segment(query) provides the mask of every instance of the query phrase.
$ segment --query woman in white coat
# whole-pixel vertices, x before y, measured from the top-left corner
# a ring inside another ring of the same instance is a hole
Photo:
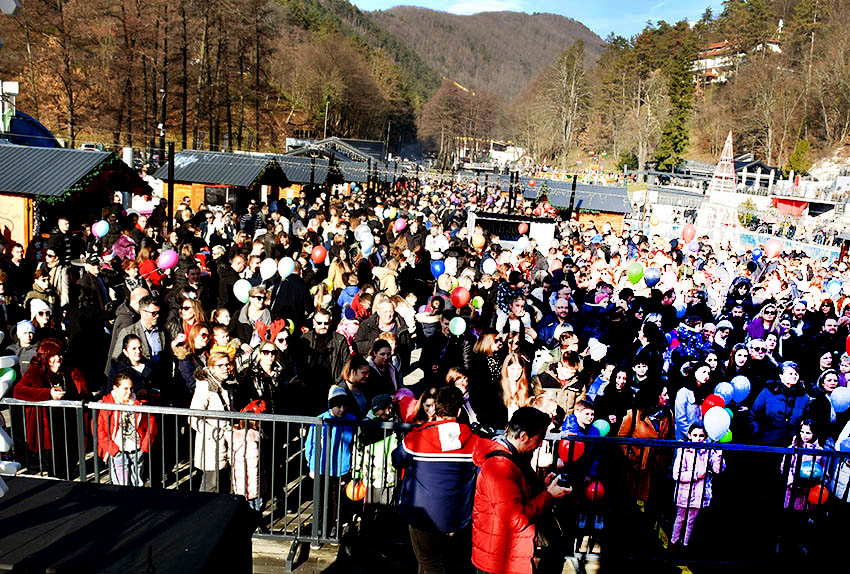
[[[193,462],[194,467],[202,471],[201,492],[210,492],[229,493],[230,488],[229,472],[224,472],[228,468],[231,433],[231,421],[227,419],[198,417],[191,417],[191,426],[196,431]],[[232,376],[233,370],[231,361],[227,353],[215,352],[210,354],[207,366],[196,371],[196,386],[190,408],[194,410],[225,411],[233,411],[233,393],[238,385]]]

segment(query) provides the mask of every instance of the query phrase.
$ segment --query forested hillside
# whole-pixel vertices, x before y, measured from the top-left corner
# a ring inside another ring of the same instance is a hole
[[[462,16],[416,7],[396,7],[390,10],[370,13],[374,21],[416,52],[429,66],[445,76],[473,89],[487,91],[503,101],[513,100],[535,75],[575,41],[584,41],[587,66],[594,64],[603,50],[603,41],[582,23],[554,14],[528,14],[513,12],[491,12]]]

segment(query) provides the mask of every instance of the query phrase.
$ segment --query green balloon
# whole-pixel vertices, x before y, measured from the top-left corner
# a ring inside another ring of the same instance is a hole
[[[719,439],[718,443],[731,443],[732,439],[732,434],[731,430],[729,430]]]
[[[600,432],[600,436],[604,437],[608,435],[611,429],[610,424],[606,421],[602,419],[597,419],[599,420],[594,421],[592,426],[596,428]]]
[[[461,335],[465,332],[466,328],[466,323],[464,319],[460,317],[455,317],[450,321],[449,328],[451,333],[457,336]]]
[[[472,307],[477,309],[481,309],[481,306],[482,308],[484,302],[482,297],[480,296],[476,296],[472,299],[471,303]]]
[[[644,271],[642,265],[638,262],[634,262],[627,268],[628,278],[632,284],[636,284],[640,281],[643,276]]]

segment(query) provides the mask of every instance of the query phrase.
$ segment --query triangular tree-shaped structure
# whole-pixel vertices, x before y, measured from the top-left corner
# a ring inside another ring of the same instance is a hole
[[[736,190],[736,176],[733,158],[733,138],[732,131],[730,130],[723,148],[720,160],[716,167],[709,186],[707,194],[710,198],[714,192],[730,192],[734,193]]]

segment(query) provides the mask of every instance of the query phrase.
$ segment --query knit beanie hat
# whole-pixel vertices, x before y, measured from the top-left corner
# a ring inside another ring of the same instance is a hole
[[[33,298],[30,303],[31,319],[33,319],[40,313],[44,311],[52,312],[50,307],[43,299]]]
[[[347,395],[344,389],[338,386],[331,386],[328,397],[328,409],[345,404],[347,401]]]

